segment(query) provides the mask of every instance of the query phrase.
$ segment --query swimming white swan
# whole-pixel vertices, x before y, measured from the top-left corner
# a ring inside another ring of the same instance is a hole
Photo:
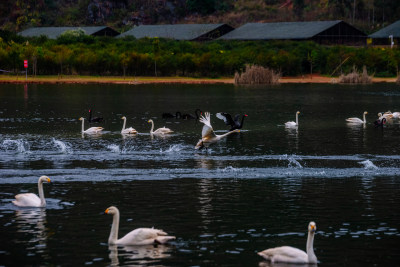
[[[138,228],[130,232],[120,239],[118,239],[118,234],[120,214],[118,209],[114,205],[105,210],[105,213],[113,215],[113,220],[110,235],[108,241],[109,245],[140,245],[159,244],[163,244],[175,239],[175,236],[169,236],[163,231],[158,229],[150,228]]]
[[[124,121],[123,126],[121,132],[121,134],[137,134],[137,132],[134,128],[130,127],[131,128],[125,128],[126,124],[126,118],[124,115],[121,119],[125,120]]]
[[[382,114],[381,112],[376,115],[378,115],[378,119],[380,119],[381,121],[382,118],[391,119],[395,117],[395,114],[389,111],[387,112],[386,112]],[[396,115],[397,117],[397,114]]]
[[[257,254],[268,260],[272,262],[270,263],[279,262],[298,264],[317,264],[317,258],[314,252],[313,246],[314,236],[316,230],[316,226],[315,222],[310,222],[308,226],[308,232],[307,245],[306,249],[307,253],[299,249],[293,247],[287,246],[272,248],[260,252]]]
[[[292,121],[289,121],[285,123],[285,126],[288,127],[293,127],[298,126],[298,116],[300,113],[298,110],[296,113],[296,122]]]
[[[51,181],[49,177],[45,176],[41,176],[38,180],[38,188],[39,198],[36,194],[30,193],[25,193],[16,195],[15,198],[16,200],[12,201],[13,204],[20,207],[44,207],[46,206],[46,202],[44,196],[43,187],[43,183],[46,182],[50,183]]]
[[[355,117],[349,118],[346,119],[347,122],[352,123],[364,123],[364,124],[366,123],[366,119],[365,115],[369,113],[366,110],[363,114],[363,120],[360,119]]]
[[[86,130],[84,130],[84,118],[82,117],[78,119],[82,121],[82,131],[81,129],[82,134],[96,134],[101,132],[104,128],[102,127],[91,127]]]
[[[148,120],[148,123],[151,123],[152,125],[150,132],[150,134],[162,135],[166,134],[173,133],[173,131],[171,129],[163,127],[162,128],[158,128],[156,131],[152,131],[154,130],[154,123],[152,119]]]
[[[211,144],[217,142],[223,138],[235,132],[239,132],[241,131],[237,129],[233,130],[221,135],[216,135],[211,125],[210,114],[209,112],[205,112],[205,116],[201,115],[199,121],[203,123],[204,125],[202,131],[202,137],[198,142],[195,147],[195,149],[201,149],[204,147],[208,148]]]

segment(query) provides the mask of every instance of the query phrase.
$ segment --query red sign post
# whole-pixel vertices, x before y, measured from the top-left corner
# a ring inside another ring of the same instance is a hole
[[[24,60],[24,67],[26,70],[26,81],[27,79],[27,72],[28,64],[28,60]]]

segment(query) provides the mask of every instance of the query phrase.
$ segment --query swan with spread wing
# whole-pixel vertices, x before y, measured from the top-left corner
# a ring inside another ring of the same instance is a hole
[[[195,149],[199,150],[205,147],[208,148],[210,145],[219,141],[225,137],[233,133],[238,132],[240,131],[237,129],[226,133],[221,135],[216,135],[211,125],[210,114],[209,112],[205,112],[205,116],[201,115],[200,117],[200,121],[204,124],[202,131],[202,137],[198,142],[195,147]]]
[[[229,113],[221,112],[220,112],[216,114],[216,117],[224,121],[226,125],[231,126],[230,131],[232,131],[236,129],[241,129],[243,126],[244,120],[248,115],[246,114],[242,115],[241,121],[240,118],[240,114],[236,114],[233,119],[232,117]]]

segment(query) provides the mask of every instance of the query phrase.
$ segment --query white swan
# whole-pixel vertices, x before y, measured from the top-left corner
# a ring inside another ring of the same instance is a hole
[[[394,119],[400,119],[400,112],[393,112],[392,115]]]
[[[46,206],[46,202],[44,196],[43,187],[43,183],[46,182],[50,183],[51,181],[49,177],[45,176],[41,176],[38,180],[38,188],[39,198],[36,194],[30,193],[25,193],[16,195],[15,198],[16,200],[12,201],[13,204],[20,207],[44,207]]]
[[[377,114],[379,119],[381,120],[382,118],[391,119],[395,117],[395,114],[389,111],[387,112],[386,112],[382,114],[381,112]],[[397,114],[396,115],[397,117]]]
[[[101,127],[91,127],[86,130],[84,130],[84,118],[82,117],[78,119],[82,121],[82,131],[81,129],[82,134],[96,134],[101,133],[101,131],[105,128]]]
[[[317,258],[314,252],[313,246],[314,236],[316,230],[316,226],[315,222],[310,222],[308,226],[308,232],[307,245],[306,249],[307,253],[299,249],[293,247],[287,246],[272,248],[260,252],[257,254],[270,261],[273,263],[276,262],[281,262],[299,264],[317,264]]]
[[[175,236],[169,236],[163,231],[158,229],[150,228],[138,228],[130,232],[120,239],[118,239],[118,234],[120,214],[118,209],[114,205],[105,210],[105,213],[113,215],[113,220],[110,235],[108,241],[109,245],[140,245],[159,244],[163,244],[175,239]]]
[[[292,121],[289,121],[285,123],[285,127],[293,127],[298,126],[298,116],[300,113],[298,110],[296,113],[296,122]]]
[[[346,119],[347,122],[352,123],[364,123],[364,124],[366,123],[366,119],[365,115],[369,113],[366,110],[363,114],[363,120],[360,119],[355,117],[349,118]]]
[[[121,134],[136,134],[138,133],[135,129],[131,127],[129,128],[125,128],[126,124],[126,118],[124,115],[121,119],[125,120],[124,121],[123,126],[121,132]]]
[[[205,112],[205,116],[201,115],[199,121],[203,123],[204,125],[202,131],[202,137],[198,142],[195,147],[195,149],[201,149],[204,147],[208,148],[211,144],[217,142],[223,138],[231,134],[236,132],[240,132],[241,131],[237,129],[226,133],[221,135],[216,135],[211,125],[210,114],[209,112]]]
[[[156,131],[152,131],[154,130],[154,123],[152,119],[148,120],[148,123],[151,123],[152,125],[150,132],[150,134],[161,135],[172,133],[174,132],[171,129],[163,127],[162,128],[158,128]]]

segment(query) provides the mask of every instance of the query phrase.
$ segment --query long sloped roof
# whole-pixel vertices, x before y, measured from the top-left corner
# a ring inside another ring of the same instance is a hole
[[[389,25],[374,33],[369,36],[369,37],[374,38],[387,38],[391,35],[396,38],[400,38],[400,20],[394,23]]]
[[[337,20],[333,21],[320,21],[298,22],[287,22],[265,23],[248,23],[222,36],[220,39],[233,40],[264,40],[275,39],[279,40],[290,39],[308,39],[342,22],[341,20]]]
[[[68,30],[76,30],[80,29],[84,30],[87,35],[91,35],[108,27],[106,26],[90,26],[86,27],[35,27],[27,29],[19,33],[19,35],[26,37],[38,37],[42,35],[44,35],[51,39],[55,39],[59,36],[64,32]]]
[[[146,37],[154,38],[154,37],[171,39],[180,40],[193,40],[218,28],[226,24],[169,24],[167,25],[142,25],[135,27],[130,30],[119,35],[118,38],[129,36],[133,36],[138,39]]]

